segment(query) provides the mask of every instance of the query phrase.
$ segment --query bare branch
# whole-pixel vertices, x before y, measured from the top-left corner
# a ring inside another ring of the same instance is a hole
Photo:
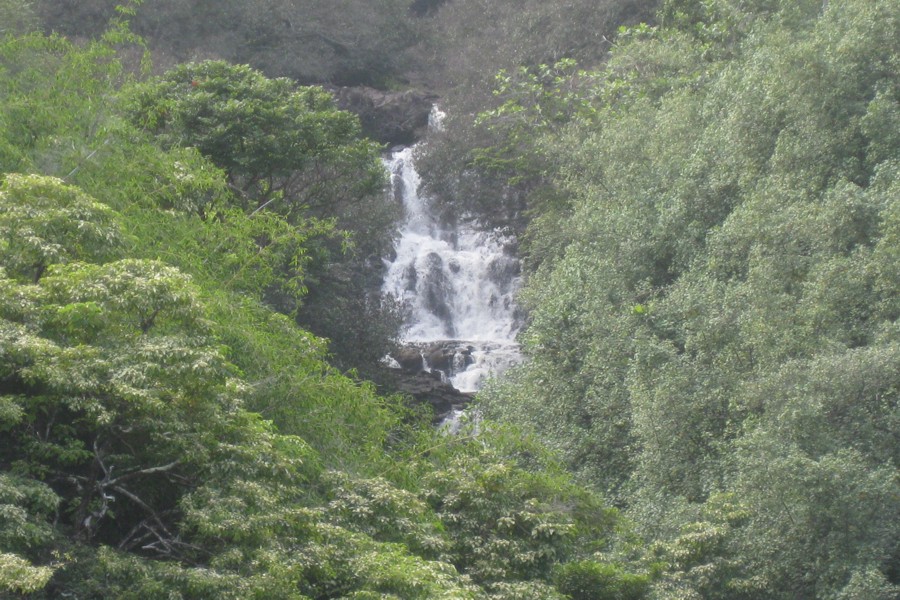
[[[129,472],[109,481],[109,485],[115,485],[138,476],[155,474],[158,473],[164,473],[170,471],[180,463],[180,460],[177,460],[165,465]]]

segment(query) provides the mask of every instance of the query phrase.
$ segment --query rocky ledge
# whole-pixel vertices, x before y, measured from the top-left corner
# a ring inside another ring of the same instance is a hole
[[[394,387],[400,391],[411,396],[416,402],[431,405],[434,415],[433,422],[437,424],[442,422],[451,415],[453,411],[462,409],[472,401],[474,395],[457,390],[450,384],[443,381],[439,372],[421,372],[413,374],[397,371],[390,376],[395,379]]]
[[[433,105],[437,98],[435,95],[417,90],[408,90],[400,92],[388,92],[362,86],[355,87],[340,87],[331,89],[339,108],[355,113],[359,116],[365,135],[387,145],[410,145],[422,137],[428,125],[429,117]]]
[[[391,370],[396,389],[408,394],[418,402],[429,404],[433,410],[435,423],[443,421],[455,410],[463,409],[473,398],[473,394],[457,390],[447,380],[455,371],[471,364],[472,347],[453,341],[444,341],[425,344],[410,344],[393,353],[392,357],[396,363]]]

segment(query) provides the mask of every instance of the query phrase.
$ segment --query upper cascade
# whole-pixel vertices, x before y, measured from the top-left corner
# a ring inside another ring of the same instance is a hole
[[[395,243],[395,259],[388,261],[382,291],[400,299],[409,307],[410,315],[404,340],[421,348],[437,342],[450,342],[458,347],[459,357],[446,375],[454,386],[463,391],[478,391],[487,375],[496,375],[518,359],[518,349],[515,340],[521,323],[514,298],[520,284],[520,264],[514,253],[515,241],[513,236],[501,230],[480,230],[477,223],[467,222],[456,226],[441,222],[431,207],[428,198],[419,194],[421,180],[414,164],[415,147],[407,147],[391,153],[386,159],[395,196],[403,204],[405,217]]]

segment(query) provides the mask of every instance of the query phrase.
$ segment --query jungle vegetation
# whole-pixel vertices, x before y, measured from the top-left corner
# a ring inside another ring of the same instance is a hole
[[[900,3],[896,0],[667,0],[663,2],[342,2],[344,13],[315,1],[146,2],[0,2],[0,598],[570,599],[893,599],[900,596],[900,293]],[[394,208],[386,198],[378,148],[317,82],[401,86],[413,80],[440,90],[451,119],[423,152],[426,186],[460,216],[516,227],[527,274],[523,365],[479,395],[480,425],[451,437],[433,429],[426,411],[348,371],[366,362],[348,349],[390,344],[392,306],[359,307],[366,261],[387,247]],[[365,308],[383,328],[357,331]]]

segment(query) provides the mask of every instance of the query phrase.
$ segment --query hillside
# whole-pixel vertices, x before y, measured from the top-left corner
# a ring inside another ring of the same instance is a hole
[[[0,569],[0,598],[193,598],[586,600],[769,599],[891,600],[900,596],[900,350],[897,320],[900,310],[900,4],[897,0],[795,1],[536,2],[528,1],[346,2],[251,0],[127,3],[0,0]],[[358,116],[338,108],[330,90],[343,84],[438,95],[448,118],[416,153],[424,187],[448,218],[515,230],[525,271],[523,364],[478,395],[479,420],[453,436],[434,429],[429,410],[366,380],[397,337],[402,308],[378,298],[378,261],[389,251],[398,209],[387,190],[380,145],[365,137]]]

